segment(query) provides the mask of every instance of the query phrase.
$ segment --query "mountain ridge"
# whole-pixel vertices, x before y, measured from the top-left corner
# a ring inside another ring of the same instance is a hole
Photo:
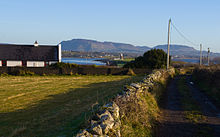
[[[61,49],[64,50],[82,51],[87,52],[112,52],[129,53],[140,53],[140,48],[135,46],[131,44],[121,43],[111,42],[103,41],[105,42],[100,42],[95,40],[81,39],[71,39],[73,40],[63,41],[61,43],[63,48]],[[151,48],[149,47],[144,47],[145,50],[149,50]]]
[[[61,42],[62,46],[62,50],[67,51],[74,51],[93,52],[98,52],[117,53],[135,53],[139,55],[141,55],[145,52],[151,49],[161,49],[165,51],[166,53],[167,49],[167,45],[166,44],[162,45],[158,45],[151,48],[152,47],[144,46],[135,46],[131,44],[115,42],[110,42],[106,41],[102,42],[96,40],[82,39],[71,39],[73,40],[69,40],[63,41]],[[200,51],[195,49],[195,48],[185,45],[172,44],[170,47],[170,53],[172,56],[181,57],[193,57],[198,56],[200,55]],[[215,53],[211,52],[210,55],[211,57],[215,57],[220,56],[220,53]],[[207,55],[207,51],[202,51],[203,55]]]

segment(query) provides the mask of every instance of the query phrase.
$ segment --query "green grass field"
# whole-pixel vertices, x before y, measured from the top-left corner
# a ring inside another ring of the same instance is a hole
[[[1,86],[0,87],[0,136],[44,136],[72,136],[79,128],[81,124],[85,122],[91,114],[87,112],[90,110],[98,103],[102,104],[122,90],[123,86],[132,82],[139,81],[144,77],[140,76],[8,76],[6,77],[0,77]]]

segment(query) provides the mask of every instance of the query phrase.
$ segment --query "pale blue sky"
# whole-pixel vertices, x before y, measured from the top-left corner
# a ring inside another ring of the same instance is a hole
[[[0,43],[21,43],[32,44],[36,39],[41,44],[57,44],[63,40],[67,40],[75,38],[79,38],[92,39],[100,41],[108,41],[128,43],[136,45],[154,46],[159,44],[163,44],[167,43],[167,27],[169,18],[171,17],[174,24],[192,41],[197,44],[202,43],[206,49],[210,47],[213,52],[220,52],[220,0],[184,0],[180,1],[176,0],[0,0]],[[178,35],[173,28],[172,34],[171,43],[182,44],[192,46],[198,49],[199,45],[197,47],[187,42]]]

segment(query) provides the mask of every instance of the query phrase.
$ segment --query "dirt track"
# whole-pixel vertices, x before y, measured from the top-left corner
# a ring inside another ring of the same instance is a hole
[[[201,108],[203,114],[206,118],[206,120],[202,122],[196,123],[198,124],[193,123],[187,119],[186,119],[184,111],[181,103],[181,99],[182,97],[178,90],[177,83],[179,79],[184,76],[178,76],[172,80],[169,85],[166,94],[164,95],[164,99],[162,102],[161,111],[162,109],[161,115],[161,119],[158,123],[158,125],[155,131],[155,136],[158,137],[192,137],[203,136],[203,133],[198,134],[198,132],[202,132],[208,129],[209,133],[208,132],[208,136],[219,137],[220,135],[220,112],[218,108],[202,93],[192,84],[190,84],[190,76],[187,76],[187,78],[185,84],[186,84],[194,99]],[[204,135],[207,136],[207,133]]]

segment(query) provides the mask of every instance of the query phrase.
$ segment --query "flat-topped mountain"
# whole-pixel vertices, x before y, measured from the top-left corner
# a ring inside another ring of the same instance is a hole
[[[131,44],[120,43],[108,42],[101,42],[93,40],[79,39],[71,39],[73,40],[63,41],[61,42],[62,46],[62,50],[75,51],[93,52],[99,52],[120,53],[138,53],[143,54],[141,53],[145,52],[152,48],[150,48],[146,46],[143,47],[131,45]]]

